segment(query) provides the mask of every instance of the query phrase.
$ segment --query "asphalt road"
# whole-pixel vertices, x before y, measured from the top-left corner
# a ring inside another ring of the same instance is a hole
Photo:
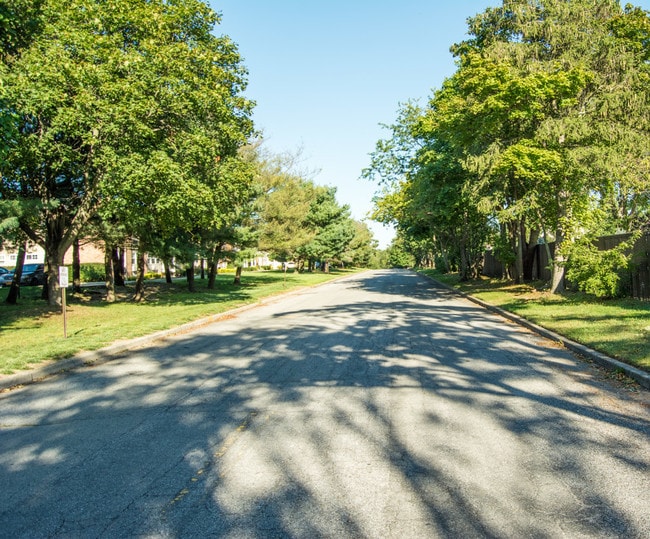
[[[650,414],[648,392],[629,393],[559,347],[407,271],[369,272],[285,297],[188,333],[125,354],[109,363],[69,373],[0,396],[0,537],[247,537],[355,538],[500,537],[650,537]]]

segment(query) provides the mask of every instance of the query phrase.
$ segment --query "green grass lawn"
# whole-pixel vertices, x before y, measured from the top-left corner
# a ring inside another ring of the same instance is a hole
[[[111,304],[104,302],[102,289],[86,289],[80,294],[67,294],[67,339],[63,335],[63,318],[61,310],[50,309],[40,297],[41,287],[23,287],[18,305],[12,306],[5,303],[9,288],[0,289],[0,374],[8,374],[32,367],[40,362],[70,357],[80,351],[95,350],[119,340],[142,336],[258,301],[263,298],[301,287],[312,286],[353,272],[336,270],[329,274],[313,273],[251,272],[243,272],[241,286],[233,286],[233,274],[219,274],[214,290],[207,290],[207,280],[196,279],[196,293],[188,293],[186,281],[171,283],[146,283],[146,301],[138,304],[132,302],[133,287],[118,288],[118,301]]]
[[[456,275],[443,275],[438,272],[428,270],[424,272],[434,278],[493,305],[514,313],[539,325],[643,370],[650,371],[650,303],[630,299],[600,300],[582,293],[571,292],[561,295],[553,295],[542,290],[542,283],[538,283],[539,289],[533,284],[518,285],[510,284],[500,280],[488,279],[466,283],[460,283]]]

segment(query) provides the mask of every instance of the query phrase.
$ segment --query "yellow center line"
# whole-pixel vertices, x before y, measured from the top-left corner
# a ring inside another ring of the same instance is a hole
[[[192,483],[197,483],[201,477],[211,468],[216,464],[216,460],[221,459],[247,429],[258,414],[259,413],[255,411],[248,413],[243,422],[232,432],[228,435],[223,443],[216,452],[212,453],[212,458],[204,463],[204,466],[196,471],[194,476],[192,476],[185,487],[180,490],[172,500],[168,503],[166,509],[162,512],[164,513],[172,506],[186,497],[190,492],[190,487]],[[224,475],[222,473],[220,477]]]

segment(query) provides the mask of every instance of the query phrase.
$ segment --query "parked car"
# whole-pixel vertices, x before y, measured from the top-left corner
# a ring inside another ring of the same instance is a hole
[[[9,270],[3,267],[0,267],[0,276],[5,274],[9,272]]]
[[[7,286],[10,286],[13,278],[14,272],[12,271],[7,271],[1,274],[0,275],[0,288]]]
[[[46,280],[46,275],[44,271],[44,264],[24,264],[20,284],[22,285],[30,285],[32,286],[45,284]]]

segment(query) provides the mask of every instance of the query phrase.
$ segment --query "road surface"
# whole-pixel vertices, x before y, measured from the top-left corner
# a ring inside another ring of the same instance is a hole
[[[611,384],[601,374],[556,345],[510,323],[408,271],[369,272],[278,299],[227,319],[122,355],[109,363],[63,375],[0,396],[0,537],[144,537],[309,538],[536,537],[650,537],[650,420],[647,392],[631,393]]]

